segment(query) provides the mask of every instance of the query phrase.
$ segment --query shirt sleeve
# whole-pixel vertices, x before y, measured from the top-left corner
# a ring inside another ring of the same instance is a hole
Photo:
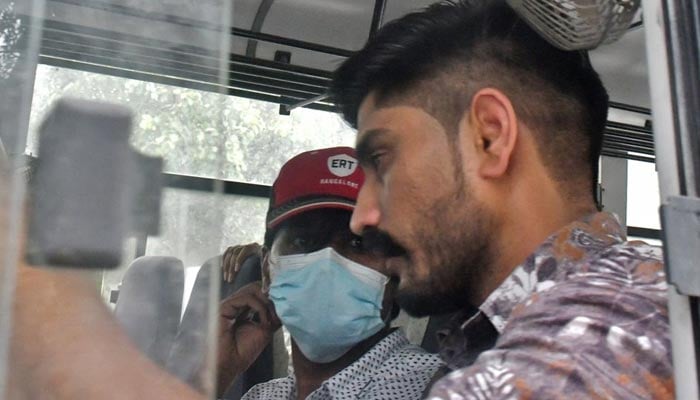
[[[577,399],[603,398],[610,399],[673,399],[673,387],[668,318],[664,286],[655,281],[639,282],[631,276],[618,276],[603,274],[582,274],[583,276],[572,279],[535,294],[515,308],[494,348],[481,354],[470,367],[454,371],[435,384],[428,399],[493,399],[554,398]]]

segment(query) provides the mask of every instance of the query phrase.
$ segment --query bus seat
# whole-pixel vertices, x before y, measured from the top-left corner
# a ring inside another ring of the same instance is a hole
[[[177,333],[181,311],[184,286],[184,269],[183,264],[178,258],[159,256],[146,256],[135,259],[125,273],[114,312],[116,318],[122,326],[129,337],[140,350],[159,365],[164,365]]]
[[[260,261],[259,257],[253,256],[247,259],[241,266],[234,283],[223,282],[220,266],[222,261],[222,256],[217,256],[206,261],[199,270],[173,347],[167,362],[168,369],[183,380],[195,386],[199,386],[199,374],[205,361],[206,350],[206,330],[202,328],[206,323],[208,317],[210,278],[212,272],[221,278],[219,297],[221,301],[243,286],[261,280]],[[234,383],[229,391],[224,395],[223,399],[238,399],[254,385],[272,379],[272,369],[273,363],[271,346],[267,347],[253,365]]]

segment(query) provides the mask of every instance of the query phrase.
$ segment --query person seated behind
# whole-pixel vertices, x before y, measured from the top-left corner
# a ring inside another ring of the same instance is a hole
[[[254,245],[230,247],[223,256],[225,280],[233,281],[236,270],[248,255],[259,251],[262,256],[263,282],[245,286],[222,302],[218,385],[221,394],[238,375],[250,366],[271,339],[274,331],[282,324],[291,334],[293,371],[289,376],[254,386],[242,399],[335,398],[390,398],[403,399],[420,398],[442,363],[438,357],[410,344],[402,330],[390,328],[390,321],[399,313],[394,301],[396,282],[389,279],[384,270],[384,260],[363,247],[362,240],[350,231],[349,222],[364,177],[351,148],[338,147],[302,153],[289,160],[282,168],[272,188],[264,248]]]

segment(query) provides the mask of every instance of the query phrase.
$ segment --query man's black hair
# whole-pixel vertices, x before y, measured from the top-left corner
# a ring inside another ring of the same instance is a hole
[[[503,91],[511,100],[520,120],[534,132],[538,149],[550,173],[572,197],[581,195],[581,184],[592,182],[594,200],[598,169],[598,162],[608,107],[608,95],[585,52],[559,50],[541,37],[502,0],[465,0],[440,2],[386,24],[361,50],[346,60],[335,72],[331,86],[331,93],[346,120],[356,128],[360,104],[372,92],[380,105],[393,101],[418,105],[441,121],[448,132],[455,132],[459,121],[470,105],[473,95],[481,88],[492,87]],[[568,184],[572,179],[576,184]]]

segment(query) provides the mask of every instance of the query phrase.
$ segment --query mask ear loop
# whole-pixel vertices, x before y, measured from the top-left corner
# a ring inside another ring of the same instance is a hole
[[[262,291],[265,296],[269,298],[269,293],[272,277],[271,266],[271,252],[267,245],[263,245],[261,251],[261,262],[260,266],[261,270]]]
[[[268,270],[270,282],[269,283],[271,284],[274,277],[280,268],[280,264],[279,243],[275,239],[272,243],[267,254],[268,264]]]
[[[278,271],[280,267],[279,261],[279,257],[271,252],[270,252],[267,260],[268,266],[268,268],[269,278],[271,282],[272,280]]]

